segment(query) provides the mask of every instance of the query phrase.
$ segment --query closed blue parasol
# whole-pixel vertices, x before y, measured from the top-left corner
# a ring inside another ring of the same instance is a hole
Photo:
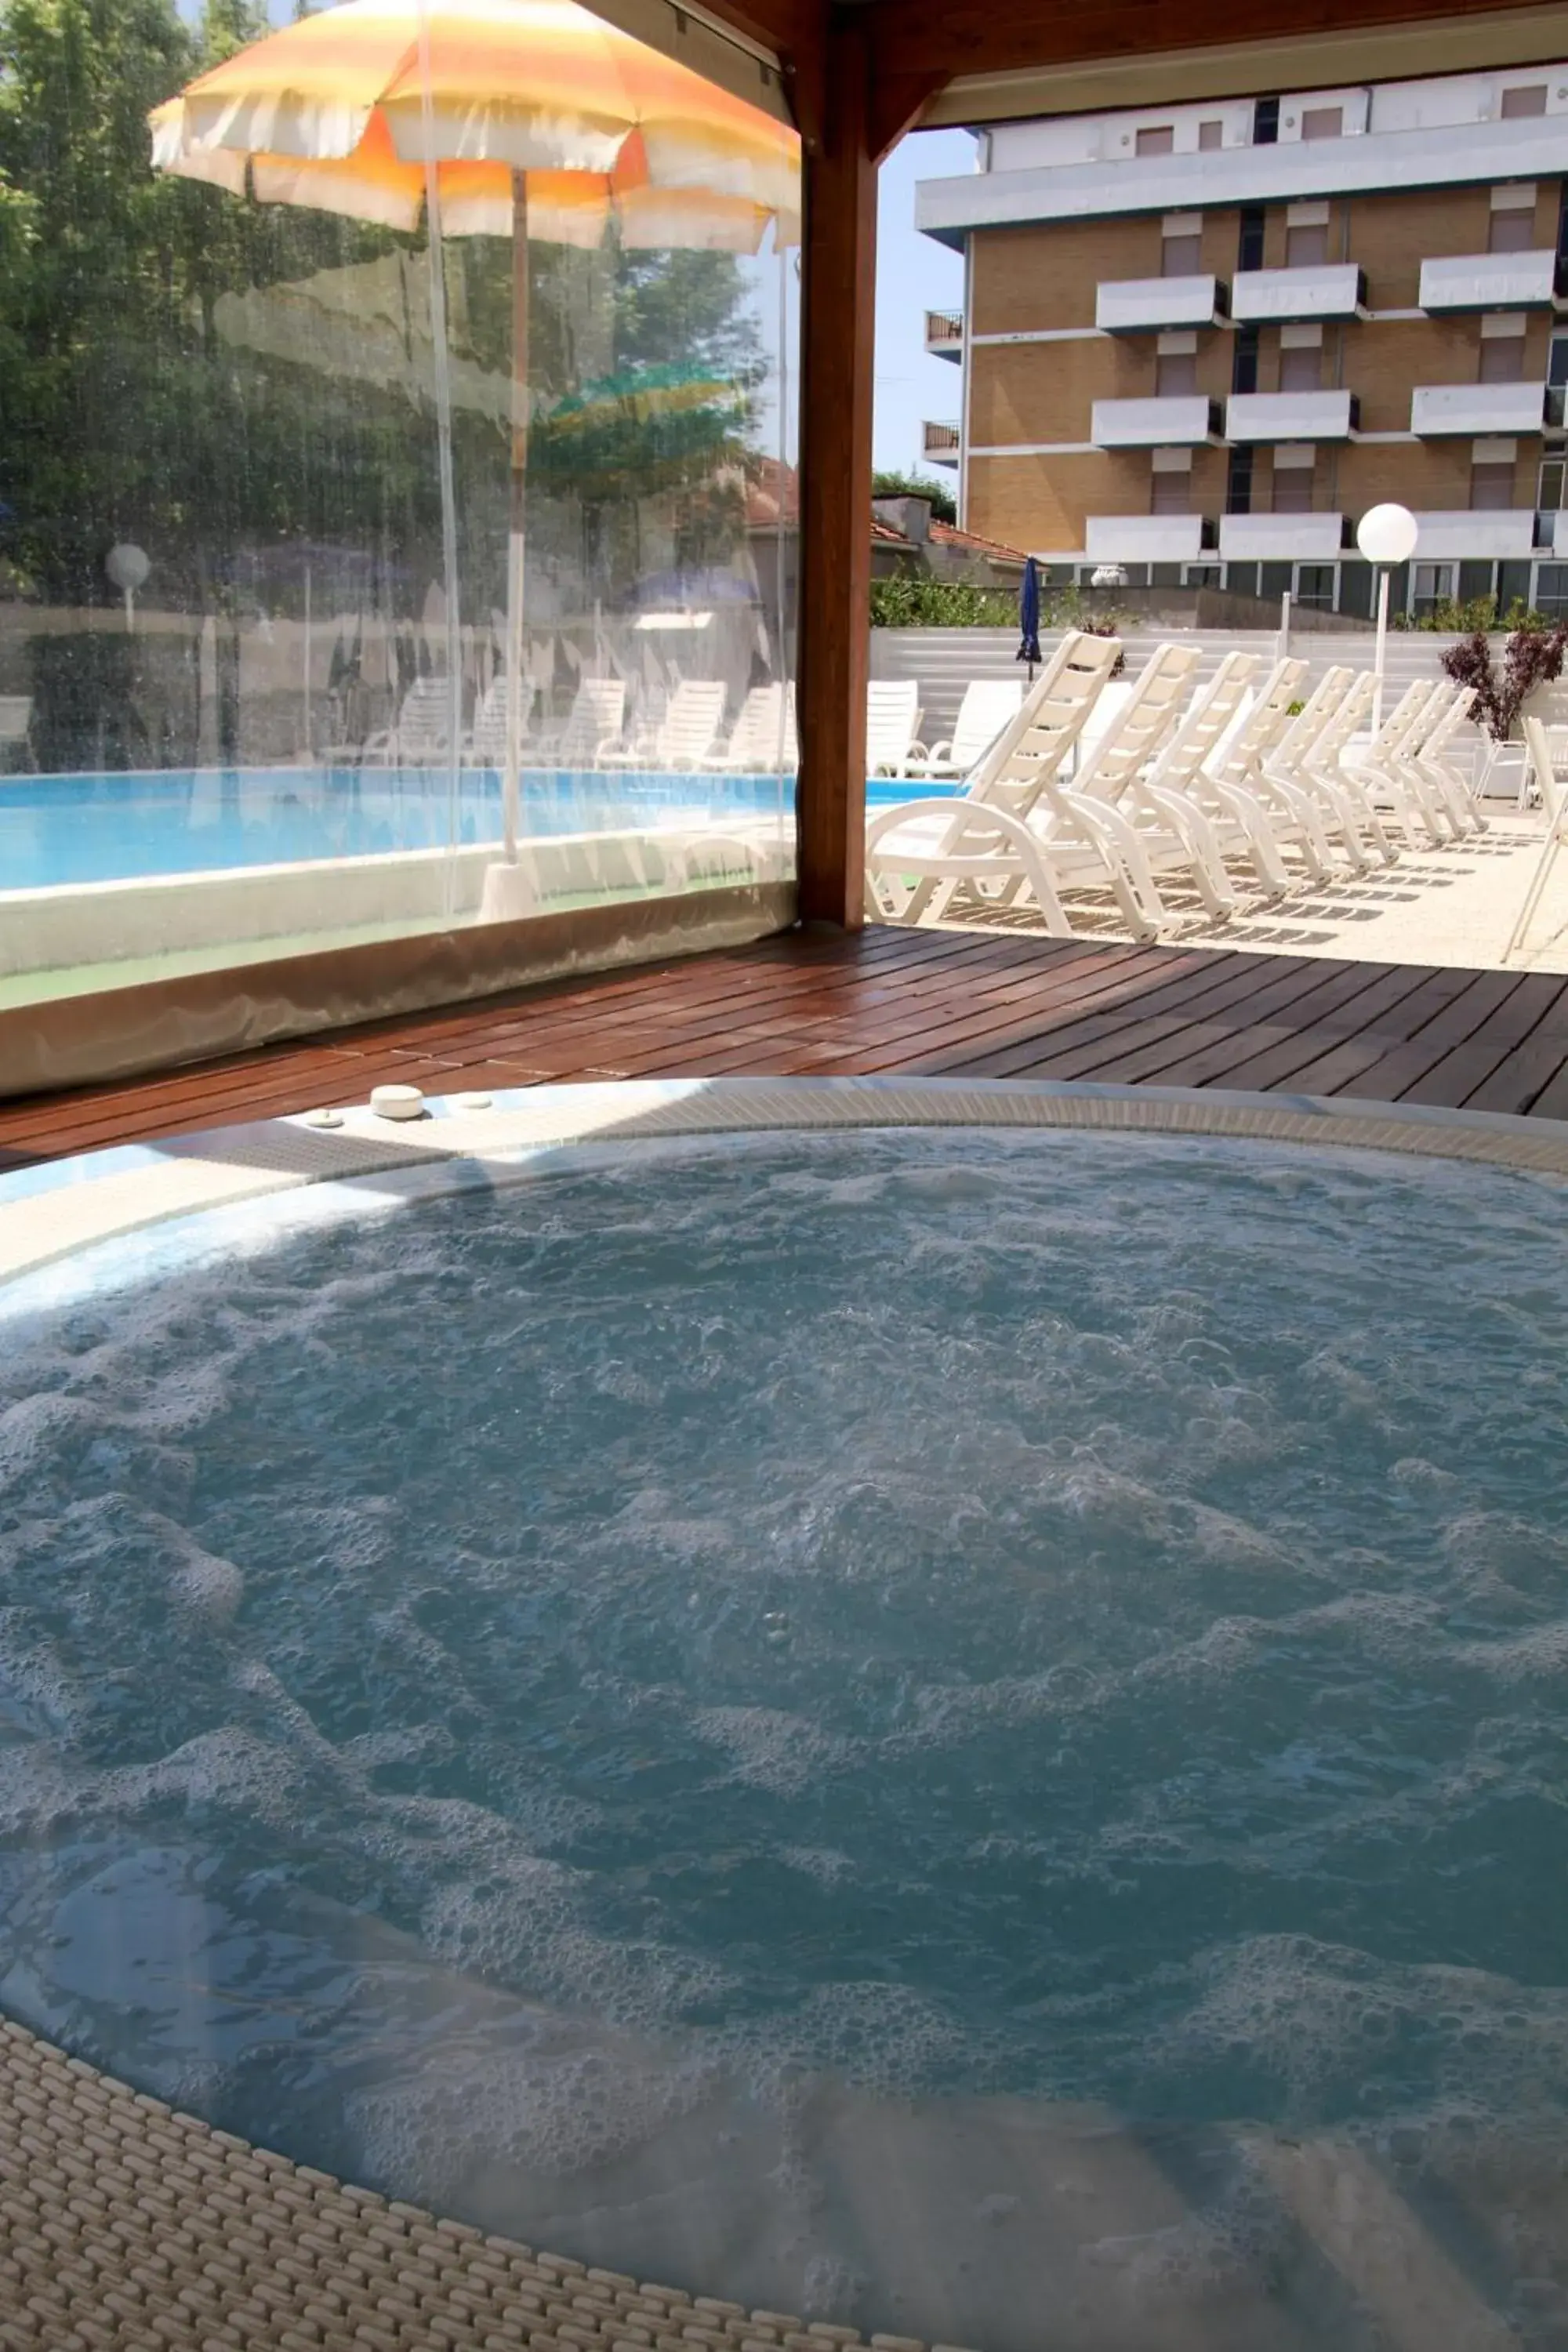
[[[1016,658],[1028,664],[1028,682],[1032,686],[1034,667],[1041,662],[1039,640],[1040,590],[1038,570],[1033,555],[1026,560],[1019,594],[1019,614],[1021,641]]]

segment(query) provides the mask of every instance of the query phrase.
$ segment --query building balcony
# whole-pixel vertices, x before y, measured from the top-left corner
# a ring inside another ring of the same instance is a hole
[[[1418,536],[1415,560],[1418,562],[1472,559],[1480,561],[1529,558],[1536,545],[1536,515],[1528,510],[1429,510],[1417,512]]]
[[[1200,515],[1142,515],[1088,516],[1085,527],[1085,557],[1090,562],[1174,563],[1198,561],[1205,551],[1205,541],[1212,541],[1212,529]]]
[[[1090,440],[1102,449],[1194,446],[1218,436],[1219,404],[1202,394],[1096,401],[1091,411]]]
[[[1097,290],[1096,325],[1104,332],[1136,333],[1214,326],[1225,313],[1226,289],[1213,275],[1100,282]]]
[[[1539,381],[1522,383],[1455,383],[1415,387],[1412,394],[1411,430],[1422,437],[1536,435],[1543,430],[1547,387]]]
[[[924,421],[922,425],[922,454],[927,460],[939,464],[955,467],[959,464],[961,446],[961,430],[956,423]]]
[[[1428,313],[1444,314],[1492,310],[1519,311],[1552,309],[1555,299],[1556,256],[1550,248],[1533,251],[1445,257],[1425,260],[1420,270],[1419,306]]]
[[[1228,441],[1243,443],[1316,443],[1347,439],[1356,428],[1358,416],[1356,398],[1346,389],[1233,394],[1226,404],[1226,436]]]
[[[1340,557],[1344,541],[1344,517],[1338,512],[1283,514],[1261,512],[1226,515],[1219,523],[1219,553],[1226,561],[1329,562]]]
[[[1232,286],[1232,315],[1237,324],[1342,320],[1353,319],[1365,310],[1365,274],[1354,264],[1342,264],[1239,272]]]
[[[925,314],[925,347],[928,353],[958,362],[962,361],[963,347],[963,319],[962,313],[941,310],[927,310]]]

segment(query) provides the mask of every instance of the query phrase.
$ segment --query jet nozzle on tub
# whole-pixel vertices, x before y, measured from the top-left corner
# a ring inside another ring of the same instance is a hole
[[[425,1117],[425,1097],[421,1089],[411,1085],[385,1084],[373,1087],[370,1097],[370,1108],[375,1116],[393,1120],[411,1120]]]

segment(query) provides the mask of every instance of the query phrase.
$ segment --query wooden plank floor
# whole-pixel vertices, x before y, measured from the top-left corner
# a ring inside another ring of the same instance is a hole
[[[0,1107],[0,1166],[363,1097],[382,1079],[414,1081],[430,1092],[510,1087],[554,1080],[656,1076],[907,1073],[995,1076],[1305,1091],[1568,1118],[1568,977],[881,929],[853,936],[793,936],[666,965],[621,971],[363,1027],[141,1080]]]

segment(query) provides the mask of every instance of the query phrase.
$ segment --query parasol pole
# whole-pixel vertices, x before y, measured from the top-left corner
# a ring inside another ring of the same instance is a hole
[[[503,782],[503,849],[508,863],[517,862],[522,725],[522,663],[524,576],[524,497],[528,444],[529,299],[529,232],[526,173],[521,169],[512,173],[513,208],[513,324],[509,545],[505,772]]]

